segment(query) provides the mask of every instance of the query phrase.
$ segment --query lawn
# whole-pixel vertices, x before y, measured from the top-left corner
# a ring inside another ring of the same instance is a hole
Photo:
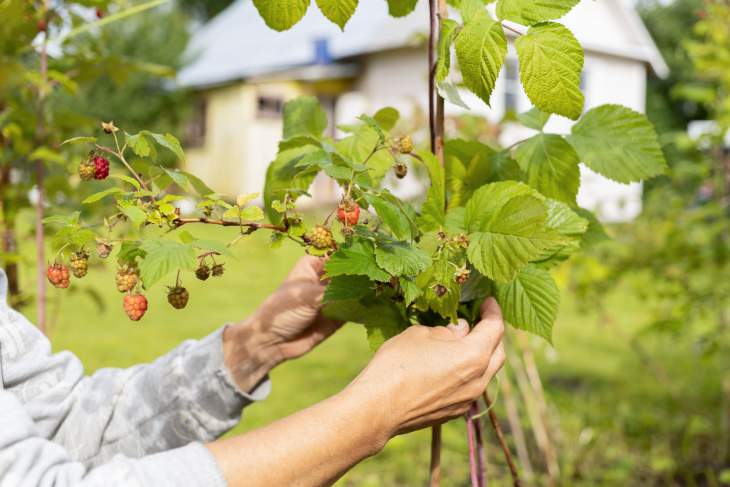
[[[565,293],[552,348],[537,339],[532,342],[547,393],[548,419],[561,463],[563,485],[672,485],[678,468],[677,448],[691,458],[711,433],[707,430],[721,420],[723,395],[720,386],[722,370],[728,370],[727,357],[697,357],[690,342],[677,342],[669,337],[647,338],[641,342],[651,361],[640,358],[628,339],[642,323],[641,305],[626,288],[619,288],[607,298],[612,321],[599,320],[594,313],[580,313],[573,295]],[[124,367],[154,359],[183,340],[201,337],[223,324],[244,318],[274,289],[301,252],[293,245],[270,251],[265,234],[254,234],[236,246],[236,259],[227,259],[225,276],[200,283],[190,274],[182,278],[192,297],[186,311],[176,311],[166,303],[163,286],[158,285],[149,292],[150,309],[141,323],[130,322],[122,312],[121,297],[114,288],[113,265],[94,265],[84,281],[74,280],[71,291],[50,290],[50,333],[55,351],[69,349],[79,356],[90,373],[101,367]],[[319,401],[344,387],[372,357],[361,326],[349,324],[309,356],[277,368],[272,374],[274,388],[270,399],[247,409],[235,433],[251,430]],[[382,453],[357,466],[337,484],[344,486],[417,486],[426,484],[429,449],[429,432],[419,432],[393,439]],[[467,486],[468,466],[464,422],[459,420],[444,427],[443,486]],[[502,458],[494,445],[487,449],[491,485],[509,485]],[[528,428],[533,466],[542,472],[541,459]],[[505,419],[503,401],[497,396],[496,413]],[[672,379],[668,384],[657,379],[656,368]],[[27,269],[23,275],[26,285],[33,283]],[[226,232],[222,228],[205,232]],[[507,352],[518,355],[513,346]],[[26,309],[32,319],[33,308]],[[533,482],[542,486],[543,478]],[[489,431],[491,446],[495,443]]]

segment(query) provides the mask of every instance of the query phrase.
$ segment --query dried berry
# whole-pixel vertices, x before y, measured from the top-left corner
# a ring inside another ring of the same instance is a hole
[[[145,314],[148,308],[148,302],[144,295],[137,294],[123,296],[124,309],[128,317],[133,321],[139,321]]]
[[[112,243],[106,242],[107,241],[97,240],[96,250],[98,257],[104,259],[108,257],[111,253],[113,249]]]
[[[397,178],[399,179],[403,179],[407,175],[408,171],[407,165],[405,163],[399,162],[394,166],[394,171]]]
[[[179,286],[175,286],[173,287],[169,287],[167,297],[169,303],[176,309],[181,309],[185,308],[188,302],[189,298],[189,293],[186,288]]]
[[[62,264],[57,263],[48,266],[46,274],[49,281],[54,287],[64,289],[69,287],[70,281],[70,277],[68,268]]]
[[[211,271],[212,276],[217,277],[221,277],[224,273],[225,269],[224,268],[224,264],[216,264],[212,266]]]
[[[463,285],[469,278],[470,274],[470,270],[465,267],[462,267],[456,271],[455,276],[454,274],[455,280],[458,284]]]
[[[88,265],[89,253],[85,250],[81,250],[73,253],[70,258],[70,266],[74,276],[78,278],[82,278],[87,274],[88,270]]]
[[[434,292],[438,298],[442,297],[447,294],[448,290],[444,285],[440,284],[436,284],[435,286],[434,284]]]
[[[131,290],[136,286],[139,281],[139,271],[136,265],[127,263],[119,266],[116,276],[116,287],[119,292],[126,292]]]
[[[205,264],[202,264],[196,269],[195,274],[198,279],[203,281],[207,280],[210,276],[211,270],[209,266]]]

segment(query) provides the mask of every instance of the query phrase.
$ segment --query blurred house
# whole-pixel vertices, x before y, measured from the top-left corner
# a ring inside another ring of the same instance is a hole
[[[333,136],[338,124],[352,122],[357,115],[391,105],[405,116],[424,112],[427,99],[427,70],[426,43],[428,20],[428,2],[420,0],[416,11],[402,19],[389,18],[385,1],[362,1],[343,31],[323,17],[313,2],[303,20],[288,31],[280,33],[267,28],[250,0],[239,0],[194,33],[189,49],[191,63],[179,73],[179,84],[199,92],[197,115],[187,137],[188,169],[206,179],[216,190],[230,194],[261,191],[268,163],[274,158],[281,133],[281,113],[283,102],[302,94],[318,95],[329,117]],[[644,110],[647,75],[666,76],[669,70],[635,10],[621,0],[583,1],[560,21],[572,30],[586,50],[582,82],[587,108],[606,103],[619,103],[640,111]],[[597,210],[605,220],[632,219],[641,209],[641,184],[619,185],[583,168],[584,182],[577,201],[584,207]],[[506,111],[524,111],[532,106],[520,86],[513,33],[506,31],[510,43],[507,61],[492,95],[491,108],[467,91],[460,92],[472,112],[497,123]],[[336,189],[323,180],[315,182],[314,197],[320,201],[336,198]],[[568,132],[571,121],[554,115],[546,128],[551,131]],[[501,134],[506,144],[524,137],[524,129],[510,126]],[[396,189],[402,195],[412,195],[423,189],[415,179]],[[455,116],[467,111],[447,103],[447,116]]]

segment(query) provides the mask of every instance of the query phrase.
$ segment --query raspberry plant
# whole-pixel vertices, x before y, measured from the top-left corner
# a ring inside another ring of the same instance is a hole
[[[569,11],[578,1],[497,0],[495,19],[481,0],[463,0],[457,5],[461,20],[448,19],[446,5],[432,0],[430,50],[432,65],[430,105],[431,150],[416,150],[410,135],[397,132],[398,111],[388,106],[339,129],[347,135],[337,140],[324,135],[329,120],[315,97],[302,97],[288,102],[283,109],[283,135],[275,161],[270,164],[263,193],[264,211],[252,203],[259,195],[241,195],[231,199],[214,192],[193,175],[154,164],[158,148],[167,148],[183,161],[182,147],[171,134],[126,133],[107,121],[100,137],[77,137],[66,142],[91,144],[94,179],[109,172],[96,159],[107,154],[114,163],[108,188],[85,199],[86,205],[113,197],[115,211],[97,226],[82,224],[78,214],[48,219],[60,227],[55,243],[79,252],[96,240],[99,256],[108,255],[111,245],[118,248],[117,288],[125,293],[125,310],[132,320],[140,320],[148,305],[141,293],[175,272],[192,271],[201,281],[223,273],[213,257],[230,255],[230,246],[255,231],[270,230],[273,247],[289,238],[312,255],[330,255],[325,268],[329,282],[325,295],[325,311],[329,316],[365,324],[372,347],[414,323],[438,325],[464,317],[473,323],[483,297],[495,295],[508,323],[551,341],[560,295],[550,271],[603,232],[596,218],[575,203],[580,182],[579,161],[615,182],[630,183],[661,174],[666,166],[654,129],[642,114],[618,105],[602,105],[584,112],[584,99],[579,87],[584,51],[570,31],[555,20]],[[535,108],[517,117],[534,135],[505,148],[468,140],[446,138],[443,131],[443,100],[463,105],[451,76],[452,50],[465,87],[488,104],[507,51],[505,29],[515,32],[522,85]],[[308,227],[296,206],[319,173],[324,173],[341,187],[342,199],[324,220]],[[303,17],[310,1],[254,0],[267,25],[285,31]],[[397,198],[388,188],[386,175],[404,178],[412,165],[422,165],[430,181],[425,200],[419,204]],[[182,227],[193,223],[233,227],[231,241],[223,242],[196,239]],[[358,2],[316,2],[325,16],[344,29]],[[569,134],[547,133],[543,128],[554,114],[577,120]],[[403,16],[415,9],[415,0],[387,0],[391,15]],[[183,308],[189,296],[177,281],[167,294],[174,307]],[[184,194],[197,200],[196,215],[182,215],[176,204]],[[91,167],[86,160],[78,170],[83,179],[90,179]],[[136,157],[134,168],[127,160]]]

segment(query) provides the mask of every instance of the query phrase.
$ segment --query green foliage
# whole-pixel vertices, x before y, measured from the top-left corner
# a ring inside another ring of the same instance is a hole
[[[524,25],[533,25],[545,21],[557,19],[568,13],[573,7],[579,3],[579,0],[498,0],[496,13],[499,19],[509,20]]]
[[[282,140],[277,154],[268,169],[263,194],[264,210],[253,204],[256,193],[224,198],[191,174],[159,166],[156,160],[160,146],[184,161],[181,145],[172,135],[143,130],[135,134],[120,132],[125,142],[121,149],[114,134],[114,147],[104,147],[104,139],[78,139],[71,142],[94,142],[128,168],[125,152],[132,152],[145,172],[113,176],[124,185],[99,188],[85,199],[89,203],[115,198],[117,213],[104,222],[105,236],[88,232],[92,239],[108,238],[119,224],[134,235],[124,238],[118,259],[137,262],[146,289],[175,272],[193,270],[196,259],[230,255],[229,247],[250,233],[265,229],[273,232],[272,247],[286,240],[295,242],[311,255],[329,255],[324,270],[329,282],[324,297],[327,315],[364,324],[373,347],[416,322],[443,323],[465,316],[473,321],[480,300],[491,293],[499,300],[509,323],[550,340],[560,297],[549,270],[601,236],[601,225],[588,213],[576,207],[580,160],[617,180],[657,175],[664,164],[651,126],[643,116],[618,106],[597,107],[584,115],[567,138],[542,131],[551,113],[578,119],[584,106],[578,83],[584,55],[573,35],[561,25],[547,21],[566,13],[575,3],[520,3],[521,17],[500,1],[497,13],[531,27],[517,42],[521,80],[536,108],[518,117],[518,121],[540,133],[504,149],[475,141],[446,139],[443,164],[432,152],[415,151],[409,137],[391,135],[400,115],[391,107],[358,117],[356,123],[338,127],[345,135],[337,140],[325,135],[328,119],[315,96],[300,97],[284,104]],[[462,21],[443,21],[434,76],[443,90],[452,85],[448,80],[453,47],[465,85],[487,104],[508,50],[503,25],[492,18],[481,0],[459,1]],[[321,172],[341,188],[342,205],[313,227],[300,216],[296,203]],[[388,190],[386,174],[394,168],[400,177],[404,166],[422,164],[430,182],[424,200],[415,204],[400,199]],[[306,12],[308,1],[253,2],[270,27],[282,31],[294,25]],[[179,227],[192,223],[207,223],[236,228],[236,236],[229,242],[197,239]],[[316,0],[326,17],[343,29],[356,8],[357,1]],[[175,203],[183,197],[180,192],[197,199],[197,215],[182,217]],[[389,0],[391,15],[405,15],[415,7],[413,0]],[[357,221],[351,222],[340,212],[357,208]],[[75,216],[73,229],[88,231]],[[180,240],[167,237],[176,230]]]
[[[315,0],[318,6],[324,15],[326,17],[341,28],[343,31],[347,22],[354,13],[358,3],[357,0]]]
[[[488,105],[497,78],[507,52],[507,44],[503,29],[500,24],[485,16],[480,16],[464,25],[455,42],[456,55],[460,66],[464,84]]]
[[[417,4],[417,0],[386,0],[388,5],[388,11],[391,16],[396,17],[402,17],[407,15],[412,12],[415,8]]]
[[[469,260],[482,274],[496,281],[509,281],[530,262],[561,243],[561,236],[546,227],[547,211],[542,197],[524,184],[515,182],[499,182],[486,185],[477,190],[466,205],[465,221],[470,240],[468,251]]]
[[[618,105],[603,105],[588,111],[573,127],[568,139],[575,148],[583,163],[595,171],[609,178],[622,183],[633,182],[665,173],[666,163],[654,129],[645,116],[626,107]]]
[[[287,30],[300,21],[306,12],[309,5],[309,0],[252,0],[259,13],[269,27],[274,30],[279,31]]]
[[[544,195],[571,204],[575,204],[580,178],[578,163],[579,159],[573,147],[560,136],[553,134],[538,134],[520,143],[514,152],[514,156],[521,168],[527,175],[527,183]]]
[[[532,266],[528,266],[519,272],[513,280],[508,283],[496,283],[496,297],[501,306],[505,320],[512,325],[542,337],[552,344],[552,328],[558,312],[560,294],[557,286],[548,271]]]
[[[531,26],[526,35],[520,36],[515,42],[520,65],[520,77],[526,93],[533,104],[542,111],[565,116],[572,119],[577,119],[583,111],[584,97],[580,90],[580,75],[583,65],[583,49],[569,30],[560,24],[549,22]]]

